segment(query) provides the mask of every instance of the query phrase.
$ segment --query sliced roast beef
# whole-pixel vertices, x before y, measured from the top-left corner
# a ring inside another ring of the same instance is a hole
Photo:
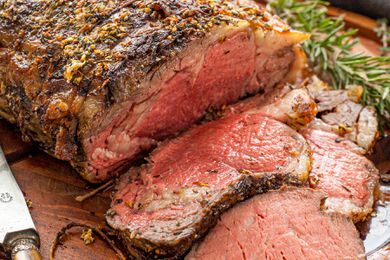
[[[349,86],[347,90],[331,90],[328,85],[316,77],[312,77],[305,86],[316,101],[319,113],[317,118],[311,122],[309,126],[301,132],[308,141],[311,147],[313,155],[313,165],[309,180],[312,187],[316,187],[328,196],[324,205],[328,211],[341,213],[352,218],[355,222],[363,220],[372,212],[375,200],[375,193],[378,182],[378,172],[373,163],[363,156],[370,151],[375,143],[378,131],[378,123],[375,112],[372,108],[363,106],[357,103],[363,92],[360,86]]]
[[[265,116],[260,111],[230,115],[217,121],[210,122],[194,128],[181,136],[166,143],[157,149],[149,159],[149,164],[138,168],[134,168],[120,179],[117,192],[107,218],[108,223],[118,231],[130,254],[137,257],[152,257],[161,258],[181,255],[189,249],[194,241],[206,233],[208,229],[214,225],[220,213],[240,201],[255,194],[278,188],[285,183],[298,184],[305,182],[310,166],[310,153],[306,141],[295,131],[284,124]]]
[[[260,90],[272,87],[288,73],[290,65],[295,58],[293,46],[308,36],[289,29],[287,25],[250,1],[194,1],[190,0],[158,1],[135,0],[131,1],[114,0],[106,1],[39,1],[21,0],[16,3],[12,1],[0,1],[0,116],[17,123],[26,139],[31,139],[41,144],[44,149],[58,158],[70,161],[86,179],[96,182],[109,178],[112,172],[134,159],[141,151],[149,149],[165,137],[174,135],[191,125],[202,116],[207,108],[229,104],[248,94],[254,94]]]
[[[352,101],[348,100],[340,104],[335,107],[333,112],[328,112],[330,113],[325,114],[321,117],[324,122],[331,125],[336,125],[345,128],[345,131],[347,131],[347,128],[353,128],[358,119],[359,115],[363,108],[363,106],[362,105]]]
[[[352,101],[346,101],[335,107],[334,112],[330,112],[321,116],[321,118],[325,124],[329,126],[332,131],[346,137],[361,147],[366,153],[371,151],[375,144],[378,134],[378,123],[375,110],[371,107],[364,107],[361,105]]]
[[[231,114],[235,114],[245,112],[253,112],[258,113],[259,111],[264,114],[281,122],[286,123],[294,128],[299,129],[308,125],[313,120],[317,113],[317,107],[315,102],[311,97],[306,88],[294,89],[287,84],[279,87],[267,93],[249,98],[229,107],[224,112],[225,116]]]
[[[308,127],[312,129],[316,129],[321,131],[333,133],[337,134],[339,136],[339,140],[347,140],[351,142],[344,142],[344,145],[348,146],[353,152],[363,155],[367,153],[367,150],[359,146],[355,143],[349,139],[350,135],[345,135],[345,132],[341,128],[340,130],[338,126],[333,126],[326,123],[322,120],[318,118],[315,118],[309,125]]]
[[[373,163],[357,152],[361,150],[355,143],[332,132],[327,132],[322,130],[307,128],[301,132],[311,146],[313,160],[312,165],[312,169],[309,179],[312,186],[324,192],[327,196],[324,206],[328,212],[336,212],[341,213],[352,218],[355,222],[363,220],[372,212],[375,200],[375,194],[378,183],[378,172]]]
[[[357,122],[357,131],[355,139],[354,139],[356,143],[367,151],[371,151],[375,144],[379,135],[379,124],[377,119],[377,115],[373,107],[364,107],[360,114],[359,113],[359,118]]]
[[[363,244],[355,227],[351,221],[341,215],[324,213],[320,209],[321,201],[324,197],[321,193],[307,189],[287,189],[280,191],[273,191],[263,195],[258,195],[247,201],[241,203],[223,214],[217,224],[201,242],[197,244],[187,256],[185,260],[215,260],[240,259],[245,260],[270,259],[274,260],[295,259],[348,259],[352,260],[359,259],[365,259]]]
[[[332,90],[328,84],[321,80],[317,76],[313,76],[307,80],[305,86],[313,97],[315,98],[318,105],[318,112],[327,112],[331,111],[339,105],[346,101],[350,101],[357,102],[359,101],[363,93],[363,88],[359,86],[350,86],[348,90]]]
[[[357,103],[360,99],[363,93],[362,87],[358,86],[349,86],[347,90],[331,90],[328,85],[316,77],[312,77],[306,86],[310,93],[317,103],[318,112],[320,112],[319,117],[323,120],[314,120],[310,127],[327,131],[331,131],[345,137],[355,143],[360,147],[361,153],[366,153],[371,151],[375,144],[378,134],[378,122],[375,110],[371,107],[364,107]]]

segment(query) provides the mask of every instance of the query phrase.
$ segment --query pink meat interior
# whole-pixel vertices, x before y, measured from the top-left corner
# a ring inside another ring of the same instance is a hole
[[[110,124],[105,127],[97,134],[87,139],[84,143],[90,172],[96,172],[96,179],[105,180],[108,176],[110,171],[116,168],[124,162],[132,159],[143,150],[150,149],[158,141],[175,134],[187,128],[203,116],[207,107],[219,107],[223,105],[232,103],[248,93],[254,93],[263,88],[274,85],[285,75],[293,58],[293,53],[285,51],[285,55],[278,53],[268,53],[264,51],[259,51],[256,46],[253,33],[246,31],[239,31],[222,41],[217,41],[183,58],[176,64],[177,68],[172,69],[164,74],[153,78],[147,92],[140,96],[135,100],[124,102],[119,111],[114,114]]]
[[[292,259],[364,259],[364,250],[356,229],[353,224],[344,217],[333,215],[328,215],[320,212],[320,205],[321,195],[305,189],[297,189],[285,191],[272,192],[255,197],[238,205],[222,215],[215,228],[210,231],[206,238],[193,248],[185,260],[230,259],[244,260],[249,259],[279,259],[283,260]]]
[[[296,153],[302,152],[302,140],[294,130],[279,122],[259,114],[238,114],[194,128],[179,138],[172,140],[159,148],[151,155],[149,166],[134,170],[128,176],[135,176],[140,175],[140,179],[130,182],[123,180],[116,195],[116,200],[120,199],[121,203],[114,204],[113,209],[117,214],[114,218],[116,223],[121,223],[131,231],[138,232],[144,237],[150,239],[162,239],[186,237],[204,216],[208,214],[206,205],[215,205],[222,202],[226,192],[248,176],[252,176],[281,175],[288,174],[291,165],[297,160]]]
[[[346,143],[338,141],[341,138],[336,134],[319,130],[307,129],[301,134],[309,141],[313,154],[313,162],[311,175],[316,177],[318,180],[317,188],[321,190],[331,198],[337,198],[350,200],[358,206],[363,207],[369,199],[372,192],[372,188],[369,184],[375,176],[369,169],[372,168],[371,163],[368,159],[361,155],[354,153]]]

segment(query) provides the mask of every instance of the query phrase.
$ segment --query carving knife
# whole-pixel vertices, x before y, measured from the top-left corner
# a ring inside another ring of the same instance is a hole
[[[40,240],[29,211],[24,197],[6,161],[3,151],[0,146],[0,246],[5,252],[10,254],[13,260],[40,260],[41,258],[39,251]]]

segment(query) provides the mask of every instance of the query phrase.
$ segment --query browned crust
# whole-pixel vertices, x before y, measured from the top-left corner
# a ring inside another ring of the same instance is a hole
[[[0,0],[0,115],[8,120],[17,122],[25,140],[32,140],[38,142],[44,150],[60,159],[71,161],[74,166],[82,171],[85,170],[85,156],[80,142],[89,131],[93,123],[100,117],[114,104],[130,98],[140,93],[141,82],[154,72],[160,65],[169,60],[186,47],[189,42],[201,38],[214,27],[234,24],[241,20],[249,21],[252,27],[267,30],[272,30],[272,22],[267,23],[271,16],[259,7],[241,5],[233,1],[179,0],[164,0],[148,1],[144,0],[64,1],[22,0],[17,2],[10,0]],[[88,109],[93,105],[94,109]]]
[[[225,211],[239,202],[249,198],[257,194],[265,193],[271,190],[276,190],[286,184],[301,185],[301,181],[294,178],[288,173],[284,174],[274,174],[270,173],[260,178],[255,178],[252,176],[246,176],[233,186],[229,187],[225,193],[221,196],[217,203],[209,205],[207,216],[200,221],[196,233],[192,233],[191,236],[184,237],[172,242],[170,245],[164,244],[156,244],[142,238],[138,239],[131,236],[130,232],[126,231],[119,231],[119,235],[124,246],[127,250],[129,254],[137,259],[179,259],[190,249],[194,242],[203,237],[208,231],[212,227],[216,224],[218,217]]]

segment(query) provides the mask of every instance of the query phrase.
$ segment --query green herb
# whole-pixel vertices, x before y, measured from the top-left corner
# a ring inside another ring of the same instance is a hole
[[[329,82],[335,88],[339,89],[346,88],[350,85],[354,84],[363,86],[364,90],[362,104],[375,106],[382,129],[385,126],[390,127],[390,57],[374,57],[368,56],[362,53],[357,54],[352,51],[353,47],[360,42],[354,36],[358,33],[356,29],[346,29],[343,17],[329,17],[327,14],[329,2],[317,0],[308,0],[304,1],[294,0],[269,0],[268,5],[272,10],[291,25],[295,29],[311,33],[311,38],[303,43],[303,47],[309,59],[310,64],[314,71],[324,80]]]
[[[377,20],[378,26],[375,31],[380,39],[381,39],[382,45],[381,52],[383,56],[389,56],[390,54],[390,28],[388,22],[389,21],[385,18]]]

